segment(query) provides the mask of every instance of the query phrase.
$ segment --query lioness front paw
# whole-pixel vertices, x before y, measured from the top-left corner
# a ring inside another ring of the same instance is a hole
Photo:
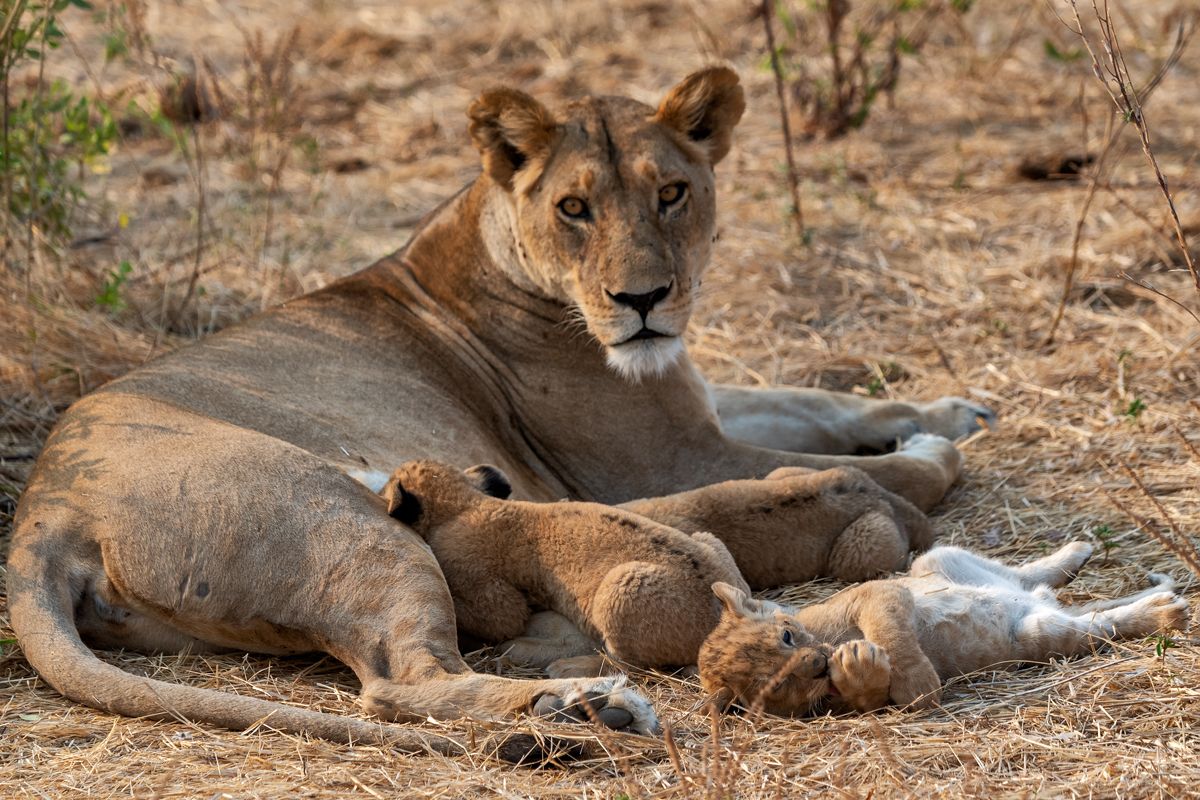
[[[840,644],[829,658],[829,669],[831,688],[844,702],[861,711],[873,710],[886,704],[888,698],[891,675],[890,659],[884,649],[866,640],[856,640]]]
[[[985,426],[990,429],[995,427],[998,422],[998,417],[993,411],[986,407],[958,397],[948,396],[929,403],[919,405],[921,416],[921,428],[924,432],[939,435],[951,440],[974,433]]]
[[[635,690],[627,686],[627,678],[621,675],[575,682],[571,688],[558,694],[548,693],[541,695],[535,702],[531,710],[534,715],[560,722],[576,723],[594,720],[609,728],[656,736],[661,730],[658,719],[650,703]]]

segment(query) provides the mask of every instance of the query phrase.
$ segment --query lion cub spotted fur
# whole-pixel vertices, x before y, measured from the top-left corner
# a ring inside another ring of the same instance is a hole
[[[715,581],[749,591],[727,548],[709,532],[686,534],[624,510],[593,503],[536,503],[507,500],[510,490],[506,477],[494,467],[477,466],[464,473],[437,462],[412,461],[397,469],[382,491],[391,515],[413,528],[429,544],[446,577],[453,598],[459,632],[491,642],[503,642],[525,634],[535,607],[553,609],[593,640],[618,659],[641,665],[694,665],[701,642],[718,622],[720,606],[710,591]]]
[[[750,598],[741,588],[718,583],[712,588],[723,604],[722,619],[700,649],[699,668],[703,685],[723,707],[733,702],[782,715],[805,713],[827,705],[834,710],[870,711],[890,703],[923,708],[938,703],[942,680],[985,668],[1083,654],[1108,639],[1139,638],[1161,631],[1187,627],[1187,605],[1165,575],[1151,575],[1154,586],[1133,596],[1078,606],[1060,606],[1051,589],[1068,584],[1091,555],[1091,546],[1076,540],[1047,557],[1014,568],[955,547],[938,547],[916,560],[908,574],[855,586],[824,602],[796,610]]]

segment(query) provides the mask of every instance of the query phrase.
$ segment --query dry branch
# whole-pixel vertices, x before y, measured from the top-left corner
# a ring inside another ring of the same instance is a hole
[[[771,0],[762,0],[761,11],[775,84],[781,125],[784,141],[787,166],[787,173],[792,203],[790,214],[798,234],[803,237],[805,230],[799,188],[799,179],[795,163],[783,74],[773,30]]]
[[[1135,121],[1130,114],[1123,114],[1121,125],[1114,125],[1114,117],[1108,116],[1106,122],[1104,144],[1090,172],[1088,188],[1075,225],[1071,255],[1064,281],[1064,288],[1049,330],[1043,342],[1043,347],[1051,344],[1059,326],[1072,290],[1078,266],[1078,254],[1084,225],[1097,189],[1101,185],[1108,162],[1108,158],[1126,125]],[[1129,95],[1139,99],[1139,109],[1144,108],[1161,82],[1178,62],[1196,29],[1195,25],[1187,27],[1181,22],[1172,49],[1140,92],[1130,89]],[[1091,51],[1078,16],[1075,0],[1071,1],[1078,27],[1070,29],[1080,36]],[[1154,164],[1161,188],[1165,191],[1166,185],[1148,148],[1148,134],[1143,139],[1143,148]],[[1170,205],[1178,236],[1183,237],[1169,192],[1166,199]],[[1081,94],[1081,112],[1086,130],[1086,112]],[[1096,76],[1104,81],[1095,63],[1093,67]],[[1190,259],[1188,248],[1183,240],[1185,258]],[[1102,183],[1107,190],[1112,188],[1105,178]],[[1139,113],[1139,118],[1145,127],[1144,117]],[[1128,71],[1125,67],[1124,75],[1128,78]],[[1194,313],[1184,307],[1195,318]],[[1087,144],[1085,135],[1085,153]]]
[[[1099,26],[1104,58],[1100,58],[1082,23],[1076,0],[1069,0],[1075,23],[1073,31],[1078,36],[1090,55],[1094,74],[1104,87],[1116,107],[1126,121],[1132,123],[1138,131],[1143,152],[1154,171],[1158,185],[1168,207],[1184,262],[1192,277],[1196,290],[1200,295],[1200,278],[1168,184],[1151,147],[1149,127],[1144,112],[1144,98],[1139,97],[1121,47],[1118,34],[1108,9],[1108,0],[1103,1],[1103,12],[1097,0],[1092,0],[1091,4]],[[1180,21],[1177,31],[1175,50],[1181,52],[1196,29],[1197,12],[1193,11],[1187,19]]]

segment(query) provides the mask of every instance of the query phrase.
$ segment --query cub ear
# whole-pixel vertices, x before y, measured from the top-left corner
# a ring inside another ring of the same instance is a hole
[[[513,176],[530,162],[544,158],[549,154],[558,126],[548,109],[536,100],[523,92],[509,88],[494,88],[485,91],[472,103],[468,110],[470,135],[482,158],[484,170],[507,191],[513,191]]]
[[[725,67],[710,67],[691,74],[672,89],[661,102],[654,120],[675,130],[704,151],[710,164],[715,164],[727,154],[731,146],[732,132],[745,110],[744,92],[734,71]]]
[[[508,499],[512,492],[512,486],[507,476],[498,468],[491,465],[484,464],[471,467],[463,472],[469,480],[480,492],[495,498],[502,499]]]
[[[397,478],[389,481],[383,490],[382,494],[387,504],[388,515],[408,526],[414,526],[421,516],[423,511],[421,502],[417,496],[405,490]]]
[[[745,592],[725,582],[715,582],[712,586],[712,590],[722,604],[725,609],[736,616],[742,617],[747,615],[747,603],[749,599]]]

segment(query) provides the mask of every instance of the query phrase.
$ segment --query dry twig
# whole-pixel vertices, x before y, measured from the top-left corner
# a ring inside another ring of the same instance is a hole
[[[803,237],[805,230],[798,183],[798,173],[795,163],[783,75],[773,30],[771,0],[762,0],[761,11],[774,78],[786,155],[788,179],[792,202],[790,214],[798,234]]]
[[[1073,287],[1078,265],[1078,255],[1084,225],[1097,190],[1101,183],[1112,151],[1126,125],[1135,121],[1130,114],[1125,114],[1120,125],[1114,125],[1114,118],[1110,115],[1106,120],[1104,144],[1090,172],[1088,188],[1075,225],[1071,255],[1064,281],[1064,288],[1049,330],[1043,342],[1043,347],[1052,343],[1062,318]],[[1181,22],[1172,50],[1140,92],[1134,91],[1130,83],[1129,95],[1139,99],[1139,109],[1144,107],[1162,81],[1179,60],[1196,29],[1195,25],[1185,28]],[[1075,5],[1075,0],[1071,0],[1077,24],[1073,31],[1087,42]],[[1169,192],[1167,196],[1177,228],[1177,235],[1183,237]],[[1143,148],[1158,169],[1148,148],[1148,133],[1143,138]],[[1081,110],[1086,130],[1086,113],[1081,95]],[[1165,180],[1158,171],[1160,187],[1165,191]],[[1103,187],[1111,191],[1111,184],[1104,178]],[[1098,68],[1094,65],[1095,74],[1104,81]],[[1128,72],[1122,60],[1123,73],[1128,79]],[[1185,258],[1190,258],[1184,242]],[[1142,127],[1146,124],[1138,112]],[[1085,152],[1087,144],[1085,134],[1084,141]],[[1143,287],[1160,294],[1150,287]]]
[[[1143,151],[1154,171],[1157,182],[1169,209],[1178,243],[1185,263],[1192,277],[1196,290],[1200,294],[1200,278],[1167,181],[1153,152],[1148,124],[1144,112],[1144,98],[1139,97],[1121,47],[1117,31],[1108,9],[1108,0],[1103,0],[1103,11],[1098,0],[1092,0],[1091,4],[1099,26],[1104,55],[1102,61],[1085,30],[1078,11],[1077,0],[1069,0],[1075,22],[1073,30],[1079,37],[1091,57],[1093,73],[1101,83],[1126,122],[1132,123],[1138,131]],[[1181,20],[1176,35],[1176,50],[1181,51],[1196,28],[1197,12],[1193,12],[1187,20]]]

